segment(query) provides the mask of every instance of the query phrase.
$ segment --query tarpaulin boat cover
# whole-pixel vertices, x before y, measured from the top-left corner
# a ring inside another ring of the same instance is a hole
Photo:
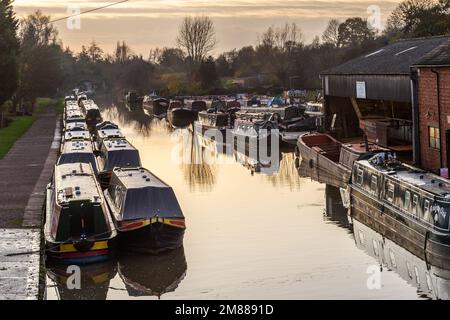
[[[141,165],[139,153],[136,149],[128,149],[126,150],[120,150],[108,151],[107,155],[107,159],[105,167],[103,170],[108,171],[112,171],[115,167],[119,167],[123,168],[128,167],[140,167]]]
[[[126,197],[124,205],[122,207],[121,213],[123,220],[145,219],[158,217],[163,218],[184,218],[183,214],[180,207],[172,187],[147,186],[149,187],[134,189],[128,189],[126,193]]]

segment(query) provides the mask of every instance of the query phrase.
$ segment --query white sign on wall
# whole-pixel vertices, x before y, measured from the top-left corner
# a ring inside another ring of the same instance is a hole
[[[366,99],[366,83],[363,81],[357,81],[356,84],[356,97],[362,99]]]

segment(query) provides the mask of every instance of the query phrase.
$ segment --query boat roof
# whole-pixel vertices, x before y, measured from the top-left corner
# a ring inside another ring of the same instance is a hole
[[[97,134],[100,139],[115,138],[125,138],[120,129],[100,129]]]
[[[169,187],[169,186],[153,174],[148,170],[144,168],[117,168],[113,170],[114,175],[120,180],[127,189],[131,189],[149,187],[149,186],[162,188]]]
[[[82,130],[78,131],[66,131],[64,135],[64,139],[66,140],[77,139],[84,139],[88,140],[90,138],[90,134],[89,131],[85,130]]]
[[[374,163],[372,159],[382,157],[381,153],[368,160],[361,160],[357,162],[362,165],[373,169],[392,178],[426,191],[436,196],[450,198],[450,183],[445,179],[435,174],[423,170],[395,160],[390,163],[386,163],[381,166]]]
[[[82,103],[83,107],[87,110],[86,111],[94,109],[99,109],[97,105],[92,99],[90,99],[82,101]]]
[[[89,200],[98,203],[102,202],[101,190],[99,189],[91,164],[77,163],[75,164],[64,164],[55,166],[55,191],[57,195],[57,200],[59,204],[75,201]]]
[[[68,122],[70,123],[66,123],[65,128],[66,131],[83,131],[87,130],[87,126],[86,122]]]
[[[119,139],[113,138],[111,139],[105,139],[103,142],[103,146],[108,152],[112,151],[123,150],[137,150],[130,142],[125,139]]]
[[[111,186],[123,185],[126,189],[126,197],[121,209],[121,220],[129,220],[158,217],[169,218],[184,218],[183,214],[173,189],[153,174],[148,170],[141,167],[133,168],[114,168],[111,180]]]
[[[68,141],[64,143],[62,153],[93,153],[93,151],[92,144],[88,141],[78,140],[74,140],[76,141]]]

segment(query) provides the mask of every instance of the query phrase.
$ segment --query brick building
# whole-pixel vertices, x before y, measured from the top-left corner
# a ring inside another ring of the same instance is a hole
[[[412,71],[417,74],[417,90],[418,110],[420,162],[421,167],[427,170],[433,171],[437,173],[441,173],[441,168],[444,176],[448,177],[448,169],[450,166],[450,39],[427,54],[419,61],[412,66]]]

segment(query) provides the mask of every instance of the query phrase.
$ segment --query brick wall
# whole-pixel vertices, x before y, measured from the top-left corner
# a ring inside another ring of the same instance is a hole
[[[425,169],[439,173],[440,165],[440,154],[439,150],[430,147],[429,142],[429,135],[428,126],[439,128],[437,85],[437,76],[431,70],[433,69],[428,68],[420,68],[419,81],[419,131],[421,151],[421,166]],[[448,167],[447,161],[446,130],[450,130],[450,125],[447,120],[447,116],[450,116],[450,67],[440,67],[434,69],[440,73],[441,117],[440,115],[441,126],[441,130],[440,134],[442,143],[442,159],[443,163],[442,167]]]

